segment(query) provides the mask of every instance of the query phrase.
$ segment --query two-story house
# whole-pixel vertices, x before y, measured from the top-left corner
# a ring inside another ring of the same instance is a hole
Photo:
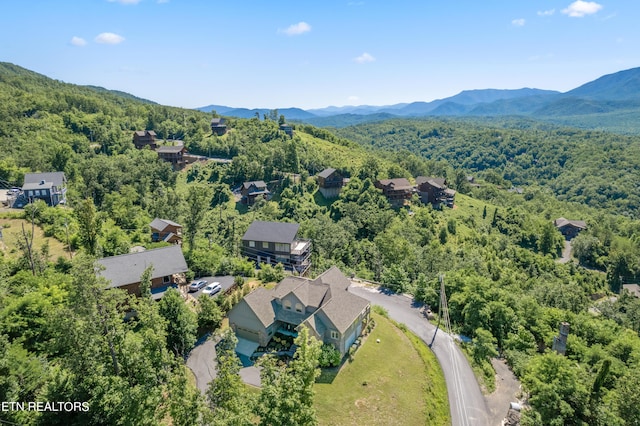
[[[19,203],[14,204],[15,207],[22,206],[27,203],[33,202],[37,199],[41,199],[50,206],[54,206],[66,203],[66,178],[64,172],[51,172],[47,173],[29,173],[24,175],[24,184],[22,188],[22,192],[21,199]]]
[[[380,180],[374,183],[375,188],[380,188],[392,206],[397,207],[405,205],[412,197],[414,188],[406,178],[395,178],[393,179],[386,179]]]
[[[152,130],[144,130],[142,131],[135,131],[133,137],[133,143],[137,149],[142,149],[148,146],[153,150],[157,148],[156,141],[157,134]]]
[[[175,141],[175,145],[166,145],[160,146],[155,150],[159,158],[172,164],[174,170],[179,170],[185,167],[186,163],[185,155],[187,151],[182,141]]]
[[[214,134],[218,136],[221,136],[225,134],[227,130],[227,127],[225,123],[227,121],[223,118],[213,118],[211,121],[211,126],[212,134]]]
[[[332,168],[327,168],[316,175],[320,193],[327,199],[329,199],[338,197],[342,187],[350,180],[344,177],[340,172]]]
[[[290,137],[293,137],[294,132],[292,126],[288,124],[281,124],[278,129],[282,131]]]
[[[172,246],[98,259],[97,264],[103,268],[97,272],[109,282],[108,288],[117,288],[126,290],[130,294],[141,295],[140,283],[142,274],[149,266],[153,267],[151,275],[151,292],[154,299],[160,299],[166,290],[171,287],[186,283],[185,274],[188,268],[180,246],[174,245]]]
[[[232,308],[228,315],[230,327],[234,330],[239,340],[238,353],[250,357],[258,346],[266,346],[276,333],[295,336],[301,327],[307,327],[313,336],[325,343],[331,344],[344,356],[356,339],[362,332],[370,318],[370,303],[365,299],[348,292],[349,280],[335,265],[313,280],[297,277],[287,277],[270,290],[260,287],[248,295]]]
[[[244,182],[240,190],[242,196],[241,200],[242,204],[253,205],[258,197],[263,198],[268,200],[271,196],[271,192],[267,188],[267,184],[261,180],[257,181]]]
[[[419,197],[423,203],[430,203],[435,206],[445,205],[453,209],[456,191],[447,187],[447,183],[445,178],[429,177],[420,176],[416,178],[417,190]]]
[[[274,264],[281,263],[288,270],[292,270],[302,275],[311,267],[311,252],[312,244],[310,240],[298,238],[297,235],[300,225],[296,223],[253,221],[243,236],[241,242],[241,248],[242,254],[258,263]]]
[[[162,241],[174,244],[182,244],[182,225],[167,219],[154,218],[150,225],[152,242],[158,242]]]

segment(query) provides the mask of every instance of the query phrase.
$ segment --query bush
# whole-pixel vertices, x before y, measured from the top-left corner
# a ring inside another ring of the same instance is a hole
[[[282,264],[278,264],[274,267],[268,264],[266,264],[261,266],[261,269],[258,273],[258,278],[265,283],[272,282],[278,282],[284,279],[284,268]]]
[[[219,328],[222,322],[223,317],[223,313],[221,309],[215,301],[214,298],[204,295],[198,299],[199,303],[197,313],[198,328],[207,332],[212,332]]]
[[[321,348],[321,352],[319,358],[319,364],[321,368],[333,367],[338,366],[341,360],[340,352],[336,349],[333,345],[324,343]]]
[[[387,310],[383,307],[379,305],[373,305],[373,312],[374,312],[386,318],[389,318],[389,315]]]

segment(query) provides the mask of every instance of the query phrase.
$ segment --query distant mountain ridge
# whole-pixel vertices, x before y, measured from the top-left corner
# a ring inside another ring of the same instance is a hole
[[[293,121],[300,121],[318,126],[342,127],[370,121],[377,121],[399,117],[454,117],[477,116],[481,117],[520,116],[589,128],[599,128],[625,132],[640,133],[640,124],[635,125],[635,117],[640,117],[640,68],[632,68],[603,76],[564,93],[556,91],[531,88],[513,89],[489,89],[465,90],[453,96],[428,102],[421,101],[381,106],[364,105],[354,106],[331,106],[324,108],[304,110],[297,108],[278,109],[278,113]],[[234,108],[218,105],[211,105],[206,107],[196,108],[202,111],[216,110],[219,114],[246,118],[268,113],[270,109],[254,109]]]

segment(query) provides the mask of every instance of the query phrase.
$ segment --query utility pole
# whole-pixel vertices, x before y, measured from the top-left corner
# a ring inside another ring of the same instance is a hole
[[[444,276],[439,274],[440,288],[440,300],[438,312],[438,323],[431,342],[428,347],[432,347],[436,337],[437,332],[439,329],[441,320],[444,320],[444,327],[446,332],[450,334],[451,332],[449,313],[445,289]]]

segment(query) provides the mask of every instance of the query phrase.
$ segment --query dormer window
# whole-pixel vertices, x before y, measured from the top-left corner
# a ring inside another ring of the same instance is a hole
[[[286,300],[286,298],[283,302],[284,309],[291,310],[292,305],[290,300]]]
[[[303,311],[303,307],[301,303],[296,303],[295,308],[297,312],[301,313]]]

